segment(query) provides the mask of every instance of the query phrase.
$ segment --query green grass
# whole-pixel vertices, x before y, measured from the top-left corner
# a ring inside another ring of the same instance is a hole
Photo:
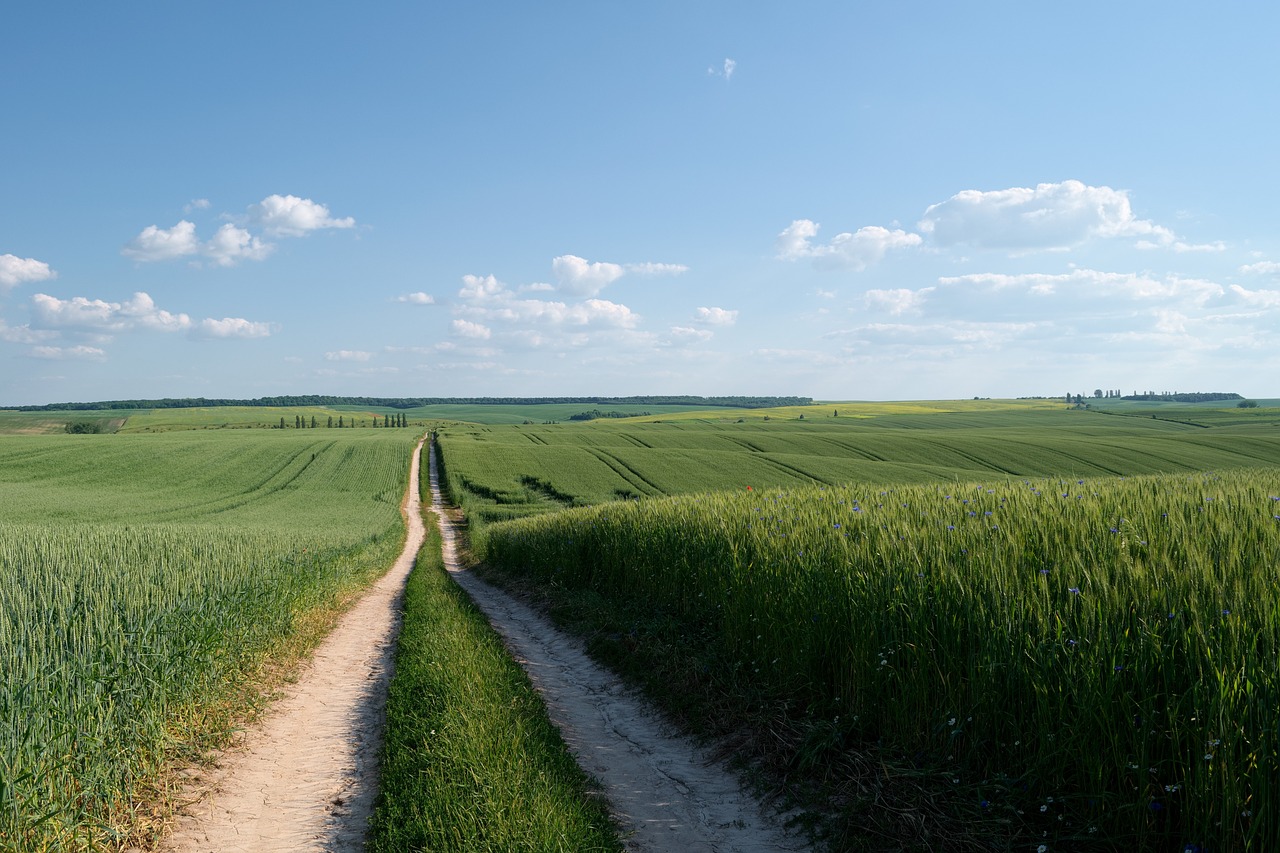
[[[1054,848],[1273,849],[1280,845],[1280,743],[1274,723],[1280,697],[1280,473],[1273,469],[1217,475],[1021,481],[992,478],[979,484],[790,489],[708,494],[594,507],[492,526],[487,532],[484,558],[547,589],[587,591],[634,615],[617,629],[643,646],[647,622],[666,619],[685,640],[675,645],[695,683],[672,681],[666,699],[683,707],[698,688],[713,692],[701,704],[747,722],[764,706],[780,716],[774,728],[799,731],[790,766],[839,768],[841,759],[868,743],[953,778],[973,822],[997,813],[1010,821],[1008,844],[1048,839]]]
[[[399,851],[621,851],[604,804],[569,754],[526,675],[509,655],[485,619],[443,569],[440,535],[432,514],[426,512],[428,535],[406,588],[403,627],[398,641],[396,672],[388,700],[386,735],[380,771],[380,789],[367,848],[375,853]]]
[[[404,540],[400,511],[414,435],[408,430],[341,432],[188,432],[149,436],[0,436],[0,811],[0,850],[69,850],[117,846],[144,839],[163,804],[154,790],[173,759],[193,759],[259,702],[253,687],[270,657],[298,654],[298,643],[313,642],[327,613],[389,566]]]

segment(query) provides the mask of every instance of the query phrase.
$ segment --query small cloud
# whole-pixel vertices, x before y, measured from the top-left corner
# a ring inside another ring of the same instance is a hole
[[[211,206],[210,201],[206,198],[201,198],[197,199],[193,199],[183,207],[184,212],[189,213],[196,210],[208,210]]]
[[[714,332],[708,329],[700,329],[689,327],[673,326],[670,331],[671,338],[673,342],[681,344],[698,343],[708,341],[714,336]]]
[[[373,354],[366,351],[339,350],[325,353],[324,358],[329,361],[343,361],[366,362],[372,358]]]
[[[209,318],[201,321],[191,329],[191,336],[202,339],[248,339],[268,337],[271,333],[271,327],[270,323],[251,321],[241,318],[224,318],[220,320]]]
[[[9,288],[23,283],[48,280],[56,277],[56,273],[50,268],[48,264],[31,258],[20,258],[11,254],[2,254],[0,258],[0,288]]]
[[[85,360],[100,361],[105,359],[105,351],[99,348],[82,345],[69,347],[47,346],[35,346],[28,353],[29,357],[45,360]]]
[[[574,295],[593,296],[609,284],[621,277],[626,270],[618,264],[603,262],[592,263],[575,255],[562,255],[553,259],[552,264],[553,273],[560,282],[560,290]]]
[[[492,333],[490,328],[478,323],[474,323],[463,319],[456,319],[452,321],[452,326],[455,334],[464,337],[486,340],[490,338]]]
[[[1262,261],[1246,265],[1239,267],[1239,272],[1247,274],[1280,275],[1280,262],[1268,261]]]
[[[689,267],[681,264],[659,263],[638,263],[625,265],[626,272],[647,276],[676,275],[682,274],[688,271]]]
[[[728,82],[734,74],[737,65],[736,61],[730,58],[725,58],[720,68],[713,66],[708,68],[707,72],[709,76],[723,77]]]
[[[434,296],[420,291],[395,297],[395,302],[423,305],[430,305],[435,304]]]
[[[821,226],[809,219],[795,220],[778,235],[776,242],[778,257],[783,260],[814,259],[820,266],[852,268],[859,271],[881,260],[889,250],[919,246],[923,242],[920,235],[899,229],[891,231],[879,226],[865,226],[853,233],[839,233],[826,245],[811,243]]]
[[[122,249],[122,254],[140,262],[153,262],[172,259],[197,254],[201,247],[195,233],[195,224],[187,220],[182,220],[170,229],[161,229],[154,224],[146,227],[137,237]]]
[[[935,288],[929,287],[918,290],[912,290],[904,288],[894,289],[879,289],[867,291],[864,296],[865,303],[868,308],[876,308],[884,310],[893,315],[900,315],[905,313],[918,311],[928,296]]]
[[[275,249],[272,244],[262,242],[259,238],[252,235],[246,230],[227,223],[222,226],[215,235],[203,248],[203,253],[220,266],[233,266],[241,260],[263,260]]]
[[[695,313],[696,320],[703,324],[719,326],[731,326],[737,321],[739,310],[729,310],[717,307],[698,307]]]
[[[272,194],[249,208],[250,217],[269,234],[284,236],[300,236],[315,230],[334,228],[342,229],[355,227],[355,220],[351,217],[333,218],[327,206],[312,200],[290,195]]]

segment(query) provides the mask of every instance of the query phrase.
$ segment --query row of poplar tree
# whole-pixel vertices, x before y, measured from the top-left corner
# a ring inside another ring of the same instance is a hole
[[[381,420],[376,414],[372,417],[372,427],[409,427],[407,415],[403,413],[386,414]],[[332,415],[327,417],[327,428],[353,428],[358,425],[354,417],[347,421],[346,416],[339,415],[336,424]],[[318,428],[319,424],[315,415],[311,416],[309,421],[305,416],[295,415],[294,429]],[[287,429],[286,420],[282,415],[278,428]]]

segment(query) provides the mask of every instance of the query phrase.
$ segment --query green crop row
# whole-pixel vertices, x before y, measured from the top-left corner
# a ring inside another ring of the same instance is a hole
[[[710,648],[747,695],[778,703],[826,724],[830,744],[877,744],[939,764],[972,792],[973,815],[1006,812],[1028,837],[1065,848],[1272,850],[1280,847],[1280,668],[1280,472],[1260,471],[1210,475],[1008,480],[977,485],[756,489],[598,506],[494,525],[486,530],[484,557],[494,565],[554,587],[584,589],[679,621],[703,652]]]
[[[0,789],[0,850],[69,850],[126,843],[151,804],[138,799],[166,761],[211,734],[203,708],[227,700],[273,650],[307,624],[308,616],[368,582],[391,563],[404,538],[399,506],[406,484],[413,438],[409,431],[353,431],[348,435],[191,433],[149,436],[37,436],[0,438]]]

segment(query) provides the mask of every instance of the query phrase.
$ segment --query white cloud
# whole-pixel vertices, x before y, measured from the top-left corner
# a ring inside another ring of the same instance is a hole
[[[11,254],[2,254],[0,258],[0,288],[9,288],[22,283],[43,281],[55,278],[56,274],[46,263],[30,258],[20,258]]]
[[[1211,243],[1201,244],[1189,244],[1179,240],[1172,244],[1173,250],[1177,253],[1187,253],[1191,252],[1208,253],[1219,253],[1226,251],[1226,244],[1222,241],[1216,241]]]
[[[14,327],[8,326],[4,319],[0,317],[0,340],[11,343],[30,344],[57,337],[57,332],[45,330],[33,330],[27,325]]]
[[[672,326],[670,332],[673,342],[680,343],[693,343],[704,342],[714,337],[714,332],[708,329],[699,329],[691,327]]]
[[[904,288],[890,289],[876,289],[867,291],[864,295],[865,306],[872,309],[881,309],[893,315],[900,315],[906,313],[918,311],[935,288],[930,287],[913,290]]]
[[[731,326],[737,321],[739,310],[729,310],[717,307],[698,307],[695,312],[696,320],[701,323],[718,326]]]
[[[918,226],[935,246],[967,245],[979,248],[1025,250],[1061,250],[1079,245],[1092,238],[1139,237],[1145,247],[1171,247],[1178,241],[1168,228],[1134,217],[1127,193],[1106,187],[1091,187],[1075,179],[1059,183],[1042,183],[1033,188],[1018,187],[993,191],[966,190],[928,208]]]
[[[30,357],[46,360],[92,360],[99,361],[105,359],[105,352],[99,348],[82,345],[69,347],[49,346],[35,346],[29,352]]]
[[[1280,262],[1268,261],[1261,261],[1252,264],[1241,266],[1238,272],[1249,274],[1273,274],[1280,275]]]
[[[351,217],[338,219],[331,216],[327,206],[317,202],[291,195],[272,194],[249,208],[252,219],[262,227],[267,234],[286,236],[301,236],[311,231],[332,228],[354,228],[355,220]]]
[[[184,206],[183,211],[189,213],[196,210],[205,210],[211,208],[211,202],[206,198],[199,198],[192,200]]]
[[[431,305],[435,303],[434,297],[424,292],[419,291],[398,296],[394,299],[397,302],[421,305]]]
[[[723,62],[720,68],[713,67],[708,67],[707,72],[709,76],[723,77],[727,82],[731,79],[736,69],[737,62],[730,58],[726,58]]]
[[[681,264],[659,263],[645,262],[647,263],[634,263],[624,265],[625,272],[648,276],[671,275],[679,275],[688,271],[689,267]]]
[[[141,262],[152,262],[172,259],[197,254],[202,247],[196,236],[194,223],[187,220],[183,220],[169,229],[161,229],[154,224],[146,227],[134,240],[122,249],[122,254]]]
[[[1269,308],[1274,307],[1280,307],[1280,290],[1248,290],[1237,285],[1231,285],[1229,289],[1241,300],[1250,305]]]
[[[452,326],[455,334],[464,337],[486,340],[490,338],[492,333],[491,329],[481,324],[461,319],[456,319],[452,321]]]
[[[553,259],[552,264],[553,273],[560,283],[560,290],[574,295],[593,296],[609,284],[621,277],[625,271],[621,265],[604,262],[591,263],[580,257],[573,255],[562,255]]]
[[[504,284],[491,275],[482,277],[469,274],[462,276],[463,286],[458,295],[461,299],[472,300],[488,300],[510,292]]]
[[[329,361],[346,361],[367,362],[372,358],[373,353],[365,351],[339,350],[324,353],[324,358]]]
[[[175,313],[159,308],[146,292],[137,292],[126,302],[111,302],[75,297],[64,300],[43,293],[33,296],[33,315],[38,327],[75,331],[107,339],[110,334],[137,329],[165,332],[186,332],[196,338],[252,338],[268,336],[271,332],[270,324],[238,318],[205,319],[195,323],[186,313]]]
[[[228,223],[222,226],[211,240],[202,247],[203,253],[220,266],[232,266],[241,260],[263,260],[275,249],[272,244],[262,242],[259,238],[251,235],[249,231]]]
[[[816,245],[811,242],[821,226],[810,220],[802,219],[794,221],[777,236],[776,246],[779,258],[786,260],[812,259],[821,266],[851,268],[859,271],[881,260],[889,250],[913,247],[923,243],[920,235],[899,229],[891,231],[879,226],[865,226],[853,233],[846,232],[838,234],[826,245]]]
[[[205,318],[191,328],[192,337],[204,339],[250,339],[268,337],[271,333],[271,327],[270,323],[251,321],[241,318],[227,318],[219,319]]]

